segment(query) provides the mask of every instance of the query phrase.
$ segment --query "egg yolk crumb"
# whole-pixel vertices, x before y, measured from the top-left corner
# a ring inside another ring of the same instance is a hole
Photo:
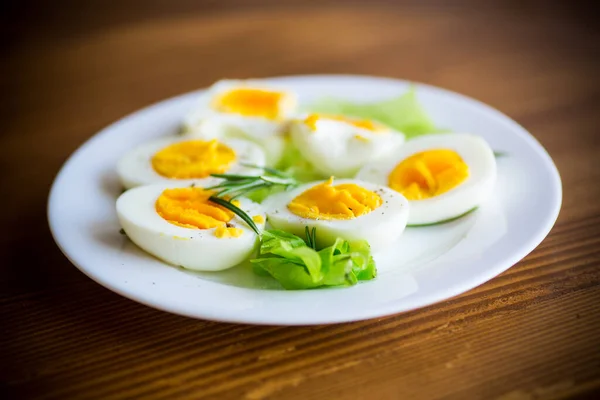
[[[311,130],[316,131],[316,125],[319,120],[329,120],[343,122],[347,123],[355,127],[365,129],[375,133],[379,132],[383,130],[382,126],[373,122],[374,121],[356,119],[343,116],[331,115],[315,114],[311,114],[303,120],[304,124],[308,126]]]
[[[263,216],[261,215],[256,215],[252,217],[252,220],[257,223],[261,224],[265,222],[265,220]]]
[[[319,184],[307,190],[292,200],[288,205],[288,209],[293,213],[303,218],[327,220],[344,220],[353,219],[363,215],[367,214],[381,206],[383,201],[379,195],[358,185],[351,183],[342,184],[333,186],[333,176],[327,181]]]
[[[235,216],[232,212],[220,206],[209,201],[209,197],[215,192],[197,187],[167,189],[163,191],[156,201],[155,207],[158,214],[169,223],[186,228],[195,229],[206,229],[217,228],[214,233],[218,237],[237,237],[242,234],[242,230],[238,228],[227,227],[227,223]]]
[[[220,226],[215,229],[215,236],[219,238],[224,238],[239,237],[243,233],[243,229],[232,227]]]
[[[229,147],[215,140],[208,141],[196,140],[180,142],[170,145],[155,153],[151,160],[152,166],[157,173],[167,178],[176,179],[187,179],[204,178],[214,173],[223,173],[227,171],[230,165],[236,158],[235,152]]]
[[[388,186],[404,195],[409,200],[421,200],[437,196],[449,191],[463,182],[469,175],[469,167],[454,150],[443,149],[425,151],[415,154],[401,161],[388,176]]]
[[[233,113],[253,117],[262,117],[271,120],[277,120],[282,118],[280,109],[281,103],[285,96],[283,92],[270,91],[262,89],[246,88],[237,88],[226,92],[216,97],[213,101],[212,107],[218,111],[226,113]]]

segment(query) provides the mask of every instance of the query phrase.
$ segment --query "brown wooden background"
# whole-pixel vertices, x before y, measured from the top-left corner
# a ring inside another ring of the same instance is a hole
[[[566,1],[338,1],[98,1],[2,2],[0,85],[1,247],[0,398],[77,398],[363,399],[543,399],[592,397],[600,394],[600,132],[599,29],[593,8]],[[391,76],[421,81],[462,92],[499,108],[529,129],[550,152],[562,175],[565,199],[557,225],[542,245],[514,268],[467,294],[421,310],[360,323],[310,327],[259,327],[206,322],[170,315],[126,300],[87,279],[62,256],[50,237],[45,217],[45,203],[52,178],[72,151],[105,125],[149,103],[204,86],[220,78],[312,73],[353,73]]]

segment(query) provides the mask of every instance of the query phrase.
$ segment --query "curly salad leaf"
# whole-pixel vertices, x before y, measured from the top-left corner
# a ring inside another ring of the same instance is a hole
[[[304,158],[298,149],[294,146],[289,138],[288,138],[283,155],[277,166],[277,168],[283,171],[300,182],[309,182],[321,179],[324,179],[324,176],[316,171],[314,167]]]
[[[326,286],[353,286],[359,281],[375,279],[377,273],[375,263],[372,257],[369,244],[365,241],[348,241],[338,238],[333,245],[317,251],[312,246],[315,242],[314,231],[308,235],[309,244],[303,239],[288,232],[271,229],[263,232],[258,258],[251,260],[256,274],[263,275],[269,275],[276,279],[287,290],[308,289]]]
[[[328,178],[317,172],[315,168],[307,161],[303,157],[298,149],[294,146],[289,138],[287,138],[283,154],[275,169],[295,180],[298,184],[305,183]],[[286,186],[278,185],[280,186],[263,187],[253,191],[247,197],[256,202],[260,203],[265,200],[268,196],[287,190]]]
[[[388,126],[404,133],[408,139],[424,134],[439,132],[430,118],[418,100],[415,88],[411,86],[409,90],[404,94],[398,97],[383,101],[370,103],[356,103],[334,98],[324,98],[306,107],[306,111],[330,114],[345,115],[360,118],[376,120]]]

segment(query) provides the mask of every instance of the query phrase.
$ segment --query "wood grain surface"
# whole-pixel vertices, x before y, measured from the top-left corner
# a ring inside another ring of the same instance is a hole
[[[2,191],[1,202],[0,398],[78,399],[147,398],[291,399],[531,399],[590,398],[600,394],[600,127],[599,30],[591,11],[561,2],[525,1],[394,2],[238,1],[125,1],[113,2],[9,2],[2,5],[0,175]],[[52,179],[69,154],[101,128],[132,111],[165,98],[205,86],[222,77],[253,77],[315,73],[351,73],[390,76],[426,82],[470,95],[500,109],[526,127],[545,146],[557,164],[563,181],[564,199],[560,217],[548,238],[521,262],[497,278],[459,297],[417,311],[356,323],[309,327],[260,327],[199,321],[156,311],[121,297],[87,279],[57,250],[47,227],[45,206]]]

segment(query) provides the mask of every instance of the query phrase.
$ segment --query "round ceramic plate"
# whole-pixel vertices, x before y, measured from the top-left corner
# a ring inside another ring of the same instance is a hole
[[[126,297],[155,308],[195,318],[242,323],[288,325],[320,324],[353,321],[383,316],[418,308],[455,296],[485,282],[512,266],[535,248],[549,232],[558,215],[561,202],[561,184],[557,170],[548,154],[536,140],[518,124],[499,112],[479,102],[455,93],[425,85],[416,85],[419,100],[438,126],[458,132],[468,132],[483,136],[496,151],[506,154],[498,160],[498,178],[492,198],[477,211],[459,220],[438,226],[407,229],[397,244],[389,251],[375,255],[379,273],[377,279],[348,288],[333,288],[298,291],[285,291],[269,278],[254,276],[246,264],[222,272],[194,273],[168,265],[143,252],[121,234],[115,210],[115,201],[121,191],[114,166],[122,154],[136,145],[156,137],[175,134],[184,115],[194,106],[201,91],[183,95],[146,108],[119,121],[97,134],[72,155],[58,175],[51,190],[48,207],[49,224],[57,244],[74,265],[98,283]],[[274,83],[291,88],[298,93],[302,105],[324,96],[332,96],[361,101],[374,101],[400,95],[407,90],[409,82],[383,78],[355,76],[300,76],[270,79]]]

